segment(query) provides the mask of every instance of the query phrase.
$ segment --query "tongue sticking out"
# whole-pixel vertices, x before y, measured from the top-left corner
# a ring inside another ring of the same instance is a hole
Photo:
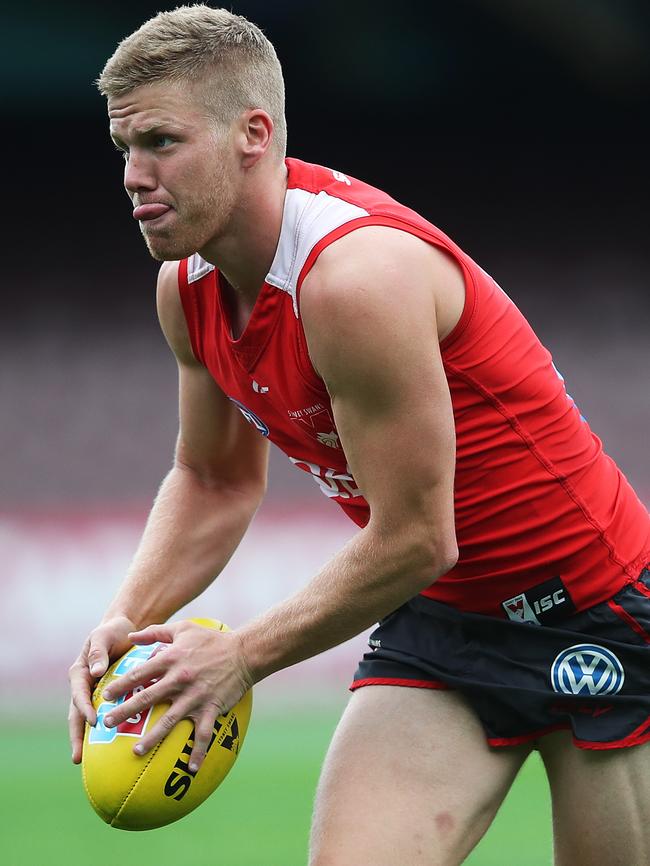
[[[169,211],[171,208],[165,204],[159,203],[153,203],[151,204],[146,204],[135,207],[133,211],[133,218],[140,221],[145,221],[154,219],[161,216]]]

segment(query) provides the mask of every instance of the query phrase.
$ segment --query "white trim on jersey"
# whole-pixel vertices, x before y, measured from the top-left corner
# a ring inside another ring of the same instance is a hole
[[[215,265],[206,262],[197,252],[188,258],[187,273],[187,280],[188,284],[192,283],[199,280],[211,271],[215,269]]]
[[[304,265],[313,247],[324,237],[335,229],[352,220],[367,216],[369,212],[358,206],[349,203],[322,191],[317,194],[296,188],[290,188],[286,193],[281,233],[274,259],[266,279],[267,283],[288,293],[292,298],[294,313],[298,319],[297,292],[297,281]]]

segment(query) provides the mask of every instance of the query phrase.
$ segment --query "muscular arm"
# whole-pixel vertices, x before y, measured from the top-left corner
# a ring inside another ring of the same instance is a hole
[[[239,543],[262,498],[266,483],[268,444],[245,421],[193,355],[178,292],[177,263],[171,262],[162,265],[158,283],[158,309],[162,329],[178,361],[180,390],[180,427],[173,466],[162,484],[126,578],[106,612],[101,624],[92,632],[70,670],[72,697],[69,720],[74,762],[80,762],[84,720],[93,724],[96,716],[89,696],[94,680],[105,672],[109,661],[124,652],[130,644],[127,633],[155,622],[161,623],[205,589],[222,570]]]
[[[451,401],[439,351],[437,313],[446,316],[449,285],[461,280],[452,262],[415,239],[389,229],[370,229],[356,231],[325,250],[302,288],[301,310],[311,358],[329,391],[338,430],[351,470],[371,509],[370,521],[301,592],[238,631],[253,681],[344,641],[395,609],[453,566],[457,557],[453,513],[455,442]]]
[[[163,331],[177,359],[179,371],[180,426],[173,467],[163,482],[151,512],[140,544],[123,585],[107,611],[107,617],[117,614],[126,615],[138,628],[154,622],[161,622],[203,591],[221,571],[238,545],[265,491],[268,445],[244,420],[238,411],[220,390],[206,369],[196,361],[192,352],[178,292],[176,262],[162,264],[157,293],[159,317]]]

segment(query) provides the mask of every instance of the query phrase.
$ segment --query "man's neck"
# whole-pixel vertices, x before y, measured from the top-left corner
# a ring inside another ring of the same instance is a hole
[[[283,162],[273,173],[251,185],[247,193],[237,202],[230,220],[228,231],[216,241],[200,251],[201,256],[216,266],[245,305],[252,308],[274,259],[281,231],[287,182],[287,172]]]

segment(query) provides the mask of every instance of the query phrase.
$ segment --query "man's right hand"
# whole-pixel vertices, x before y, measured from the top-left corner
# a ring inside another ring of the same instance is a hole
[[[92,690],[95,684],[104,674],[112,661],[118,658],[131,647],[126,635],[136,630],[136,624],[124,616],[117,616],[103,622],[91,632],[78,657],[69,669],[69,677],[71,689],[71,700],[68,720],[73,763],[77,764],[81,763],[85,721],[92,725],[96,724],[96,715],[91,698]]]

